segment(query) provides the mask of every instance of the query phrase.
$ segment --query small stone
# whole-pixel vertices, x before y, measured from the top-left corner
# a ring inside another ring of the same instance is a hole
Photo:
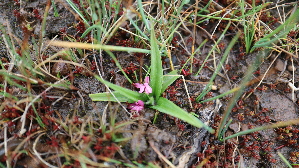
[[[213,90],[217,90],[219,88],[215,85],[212,85],[211,89]]]
[[[234,132],[235,133],[236,133],[240,131],[240,127],[238,123],[236,122],[235,122],[229,125],[230,130],[231,128]]]
[[[68,74],[70,71],[69,72],[67,64],[60,59],[61,62],[56,62],[52,68],[52,74],[56,76],[58,74],[63,75],[63,76]]]
[[[285,69],[285,63],[280,59],[278,59],[277,58],[276,63],[275,69],[279,71],[284,71]]]
[[[296,67],[292,65],[288,65],[287,69],[292,72],[295,71],[296,71]]]

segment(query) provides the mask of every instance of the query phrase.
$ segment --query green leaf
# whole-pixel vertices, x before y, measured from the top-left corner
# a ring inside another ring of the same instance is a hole
[[[222,66],[229,55],[230,52],[234,45],[237,41],[239,37],[241,34],[242,33],[238,32],[231,41],[227,47],[223,55],[214,72],[208,84],[204,89],[202,92],[196,99],[197,103],[200,100],[211,90],[213,82],[218,74],[219,71],[221,70]]]
[[[93,29],[102,31],[106,33],[104,28],[101,26],[100,22],[98,23],[93,25],[86,29],[85,31],[81,36],[81,38],[84,38],[89,32],[93,30]]]
[[[172,71],[169,73],[163,76],[163,82],[161,90],[161,93],[163,93],[167,88],[169,86],[177,79],[181,76],[177,75],[177,70],[173,70],[175,71]]]
[[[163,76],[162,64],[160,50],[159,50],[157,42],[155,36],[154,28],[152,26],[151,31],[151,53],[151,62],[150,81],[150,86],[152,87],[153,93],[152,93],[154,96],[156,101],[158,100],[161,94],[161,92]]]
[[[97,75],[95,75],[95,78],[101,82],[106,85],[110,88],[116,91],[120,94],[126,97],[130,100],[134,102],[139,101],[137,100],[141,100],[145,102],[148,100],[147,96],[144,94],[133,91],[122,87],[114,84],[107,81],[106,81]]]
[[[293,168],[293,167],[289,162],[283,155],[283,154],[279,152],[277,153],[278,155],[281,159],[288,167],[289,168]]]
[[[258,41],[257,41],[253,47],[253,49],[256,48],[262,47],[266,47],[271,46],[271,45],[279,40],[279,38],[285,38],[286,36],[292,28],[296,27],[296,23],[297,25],[299,20],[298,14],[299,16],[299,9],[297,9],[283,24],[278,27],[273,31],[267,35],[266,35]]]
[[[135,102],[131,100],[125,96],[116,91],[112,92],[113,94],[113,95],[109,92],[99,93],[93,94],[89,94],[89,96],[92,100],[93,101],[107,101],[118,102],[116,101],[123,102],[127,102],[131,103]],[[112,96],[114,95],[116,98],[116,99]]]
[[[275,124],[266,125],[258,127],[257,127],[243,131],[241,131],[237,133],[224,138],[223,140],[225,141],[232,138],[247,134],[254,132],[255,132],[268,129],[272,129],[276,128],[289,126],[294,125],[298,125],[299,123],[299,119],[292,119],[294,120],[290,120],[281,122],[273,123]]]
[[[193,115],[185,111],[176,105],[172,102],[162,97],[157,101],[157,105],[153,106],[150,107],[159,111],[170,115],[180,119],[190,124],[199,128],[203,128],[202,127],[209,131],[210,133],[214,133],[214,130],[206,125],[201,121]]]
[[[72,8],[80,17],[82,19],[86,25],[88,25],[89,28],[90,24],[89,26],[88,22],[82,13],[79,9],[80,8],[76,8],[78,7],[70,0],[66,0]]]
[[[146,18],[146,14],[145,16],[144,9],[142,4],[142,0],[137,0],[137,4],[139,9],[140,15],[141,13],[142,20],[144,23],[148,31],[150,29],[148,20]],[[153,28],[152,29],[153,31]]]

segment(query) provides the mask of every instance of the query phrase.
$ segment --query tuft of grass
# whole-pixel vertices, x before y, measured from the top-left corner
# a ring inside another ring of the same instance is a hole
[[[161,96],[163,90],[167,87],[162,79],[166,79],[167,84],[171,85],[173,81],[179,77],[177,76],[168,76],[164,78],[163,75],[161,56],[160,51],[158,47],[153,29],[152,28],[151,35],[151,46],[152,44],[151,53],[151,58],[150,81],[150,85],[152,89],[152,93],[148,95],[143,93],[138,93],[122,87],[111,83],[101,78],[102,77],[95,76],[98,80],[116,91],[112,94],[103,93],[95,94],[90,95],[93,101],[98,100],[106,101],[110,100],[124,100],[127,102],[136,102],[140,100],[144,102],[151,108],[155,109],[180,119],[190,124],[199,128],[204,128],[213,134],[214,130],[205,125],[205,124],[193,115],[185,111],[170,101],[162,97]],[[120,96],[119,99],[115,96]],[[112,96],[116,99],[111,99]]]
[[[59,16],[53,0],[48,0],[43,17],[41,31],[38,39],[25,32],[23,43],[2,25],[0,25],[3,40],[8,51],[7,60],[0,60],[0,95],[1,103],[0,108],[1,116],[5,116],[7,112],[16,112],[5,118],[0,119],[4,129],[8,129],[7,125],[20,120],[22,124],[19,136],[27,136],[26,141],[33,142],[33,152],[44,165],[51,167],[74,166],[79,163],[80,167],[104,167],[108,164],[130,167],[159,167],[152,163],[140,163],[134,154],[133,161],[124,156],[122,146],[127,145],[130,138],[123,135],[128,132],[126,127],[138,124],[135,120],[117,121],[118,106],[112,113],[109,102],[119,102],[133,103],[139,100],[143,100],[148,107],[180,119],[194,126],[208,130],[211,133],[215,133],[213,129],[198,119],[196,114],[187,112],[174,103],[162,96],[169,86],[179,78],[178,74],[186,67],[191,66],[191,72],[193,76],[192,66],[194,57],[200,54],[200,50],[212,42],[212,47],[198,71],[194,73],[196,76],[200,74],[205,64],[213,53],[221,54],[221,61],[215,61],[215,69],[207,85],[200,95],[196,98],[197,102],[202,103],[221,98],[229,94],[234,94],[225,110],[217,130],[217,136],[221,141],[226,141],[232,138],[262,130],[299,124],[299,120],[291,120],[259,127],[237,133],[230,136],[224,136],[233,120],[229,118],[233,107],[247,86],[252,74],[261,64],[271,50],[284,52],[296,58],[298,38],[291,41],[287,35],[292,30],[297,30],[299,10],[295,8],[289,13],[289,18],[285,21],[281,19],[281,25],[273,30],[259,19],[261,14],[267,11],[268,3],[259,5],[249,4],[244,0],[236,1],[224,7],[211,0],[206,3],[197,1],[195,5],[190,5],[188,0],[147,2],[137,0],[136,4],[128,4],[123,7],[121,1],[106,1],[90,0],[66,1],[78,16],[78,22],[73,25],[80,25],[85,28],[74,36],[66,36],[68,41],[51,40],[45,43],[46,20],[52,4],[54,11],[54,15]],[[78,94],[84,102],[81,92],[73,86],[72,82],[74,77],[72,68],[69,75],[63,75],[59,73],[55,76],[51,72],[51,65],[58,63],[63,63],[69,66],[82,68],[92,74],[84,61],[91,52],[97,65],[98,75],[93,76],[107,86],[109,92],[88,95],[94,101],[109,101],[103,113],[94,118],[77,116],[81,111],[75,110],[70,115],[63,118],[57,113],[51,111],[46,103],[53,105],[65,97],[63,96],[55,101],[48,99],[46,94],[55,89],[70,92],[72,96]],[[203,100],[207,94],[232,50],[238,39],[240,43],[244,43],[246,54],[261,50],[254,63],[249,69],[238,86],[218,96]],[[104,80],[102,75],[104,71],[102,55],[103,51],[109,55],[117,67],[131,84],[144,76],[150,76],[150,82],[153,92],[149,94],[139,93],[114,84]],[[172,41],[175,34],[179,34],[183,38],[180,32],[180,27],[191,33],[194,39],[198,28],[206,31],[210,39],[206,39],[197,47],[193,38],[192,52],[187,50],[186,44],[179,43],[180,47],[186,49],[189,57],[182,67],[178,70],[172,63],[171,51],[174,47]],[[134,77],[127,75],[117,58],[117,52],[125,52],[129,54],[140,53],[149,54],[150,62],[143,64],[140,60],[140,71],[139,78],[135,70]],[[119,31],[125,31],[133,43],[133,47],[117,46],[113,39]],[[60,153],[49,156],[41,155],[37,149],[39,143],[45,141]],[[222,55],[218,45],[223,39],[231,34],[235,35]],[[44,60],[43,56],[50,45],[69,48],[52,53]],[[215,22],[215,27],[211,34],[201,26],[210,21]],[[158,151],[156,151],[165,163],[169,166],[175,167],[169,160]],[[210,157],[204,157],[199,166],[208,166]],[[167,56],[170,60],[170,68],[162,64],[162,60]],[[217,40],[211,38],[217,34],[217,29],[222,31]],[[0,163],[0,167],[9,167],[11,162],[7,161],[6,165]],[[282,155],[280,156],[287,165],[292,167]],[[32,25],[28,24],[25,28],[32,29]],[[193,25],[193,33],[188,29]],[[193,108],[191,103],[190,110],[198,110]],[[21,95],[15,95],[16,90]],[[33,130],[37,125],[39,130]],[[14,152],[20,152],[19,147]],[[122,155],[121,159],[115,155]],[[220,27],[223,22],[226,26]],[[14,159],[9,156],[8,160]],[[115,91],[110,91],[109,87]],[[30,122],[30,127],[26,123]]]
[[[234,105],[236,100],[240,97],[247,84],[251,77],[251,74],[260,66],[261,62],[266,56],[269,51],[269,50],[264,49],[266,50],[261,51],[259,55],[255,60],[254,64],[252,65],[251,65],[242,81],[239,88],[237,89],[232,89],[237,92],[236,93],[230,101],[229,105],[226,110],[218,128],[217,133],[218,138],[222,139],[222,140],[226,139],[227,140],[229,138],[223,138],[225,131],[224,127]],[[282,35],[286,35],[291,29],[290,28],[286,29],[282,29],[287,25],[290,24],[294,24],[298,23],[299,19],[298,17],[296,17],[299,11],[299,8],[293,15],[289,17],[287,21],[272,32],[275,32],[281,34],[276,37],[278,38],[273,38],[270,42],[266,42],[262,44],[264,45],[255,45],[256,46],[262,46],[265,48],[271,48],[272,44],[273,43],[279,40],[279,37],[282,37]],[[274,35],[275,34],[271,33],[270,34],[265,37],[267,38],[274,36]],[[262,43],[261,42],[261,41],[265,41],[265,38],[256,43],[258,44]],[[259,127],[260,130],[268,128],[269,127]],[[247,133],[245,132],[241,132],[242,135]],[[232,93],[232,91],[228,91],[228,93]],[[247,131],[251,132],[251,129]],[[225,95],[227,94],[222,94]],[[241,134],[236,134],[239,135]]]

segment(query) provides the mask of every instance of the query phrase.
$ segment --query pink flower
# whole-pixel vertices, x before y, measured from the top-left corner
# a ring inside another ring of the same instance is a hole
[[[144,102],[140,100],[137,101],[137,102],[130,104],[129,103],[128,109],[132,110],[130,111],[138,112],[144,109]]]
[[[135,87],[140,89],[139,93],[141,93],[145,92],[147,94],[152,93],[152,89],[149,85],[149,77],[147,77],[149,76],[145,77],[145,81],[144,84],[136,83],[133,84]]]

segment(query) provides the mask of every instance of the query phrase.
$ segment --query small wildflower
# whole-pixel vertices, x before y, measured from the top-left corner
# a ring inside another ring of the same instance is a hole
[[[144,109],[144,102],[140,100],[136,101],[138,102],[133,103],[128,106],[128,110],[129,108],[130,110],[138,113],[140,111]]]
[[[145,81],[144,84],[136,83],[133,84],[135,87],[140,89],[139,93],[141,93],[145,92],[147,94],[152,93],[152,89],[149,85],[149,77],[147,77],[149,76],[145,77]]]

